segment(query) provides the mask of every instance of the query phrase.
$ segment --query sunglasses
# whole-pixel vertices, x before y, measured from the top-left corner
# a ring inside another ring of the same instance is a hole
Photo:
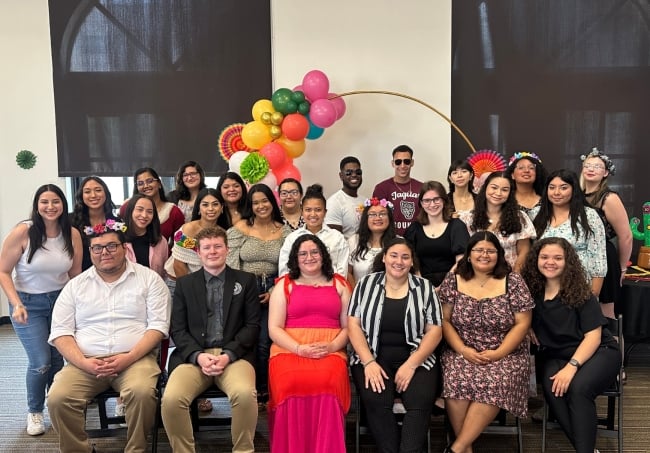
[[[353,170],[349,169],[344,171],[344,175],[350,177],[348,176],[353,176],[351,175],[356,174],[357,176],[361,176],[363,172],[362,169],[357,169]]]
[[[396,166],[398,166],[402,165],[402,162],[405,165],[411,165],[412,161],[412,159],[407,158],[405,159],[396,159],[393,161]]]

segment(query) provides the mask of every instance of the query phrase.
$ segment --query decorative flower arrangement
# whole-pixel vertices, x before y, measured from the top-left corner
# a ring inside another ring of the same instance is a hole
[[[542,163],[541,159],[537,154],[533,152],[521,151],[522,152],[517,152],[513,154],[513,155],[509,160],[508,165],[509,167],[514,163],[523,158],[529,158],[534,160],[540,163]]]
[[[197,241],[193,238],[189,237],[184,234],[180,230],[175,233],[174,238],[174,242],[179,246],[183,248],[190,249],[197,251],[198,249]]]
[[[88,226],[84,227],[84,233],[88,236],[100,235],[111,231],[120,232],[126,232],[127,228],[126,224],[122,222],[118,222],[112,219],[108,219],[104,224],[97,224],[93,226]]]
[[[583,162],[588,158],[596,157],[602,160],[606,167],[606,168],[610,175],[614,175],[616,171],[616,167],[612,160],[605,154],[600,151],[595,147],[593,147],[591,152],[585,155],[581,155],[580,158]]]
[[[373,198],[366,199],[363,204],[363,207],[361,207],[362,210],[364,206],[365,207],[376,206],[381,206],[386,208],[393,209],[393,203],[385,199],[381,199],[381,200],[375,197],[371,197]]]
[[[248,155],[242,162],[240,168],[240,174],[242,178],[252,184],[256,183],[263,179],[268,172],[270,167],[267,159],[256,151]]]
[[[28,150],[22,150],[17,153],[16,158],[16,162],[19,167],[23,169],[30,169],[34,167],[36,163],[37,157],[34,153]]]

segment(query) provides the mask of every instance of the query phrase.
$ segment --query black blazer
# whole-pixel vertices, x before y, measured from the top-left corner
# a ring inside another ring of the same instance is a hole
[[[260,330],[260,305],[255,275],[250,273],[226,267],[225,282],[223,292],[223,348],[233,352],[238,359],[244,359],[254,364],[256,347]],[[172,307],[170,333],[176,347],[170,356],[169,369],[170,374],[175,367],[183,363],[189,363],[193,353],[204,350],[204,341],[206,336],[208,311],[207,306],[206,286],[203,267],[200,270],[179,278],[176,283]]]

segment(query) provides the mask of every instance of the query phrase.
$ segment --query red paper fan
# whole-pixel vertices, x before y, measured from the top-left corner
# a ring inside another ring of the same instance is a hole
[[[234,123],[224,128],[218,139],[218,145],[219,151],[223,159],[227,162],[229,162],[230,158],[235,152],[242,151],[251,151],[251,149],[246,146],[242,139],[241,134],[242,130],[245,125],[244,123]]]
[[[497,171],[504,171],[507,167],[507,163],[504,156],[496,151],[484,149],[485,150],[479,150],[475,152],[468,158],[468,162],[472,167],[474,171],[475,177],[479,178],[482,174]]]

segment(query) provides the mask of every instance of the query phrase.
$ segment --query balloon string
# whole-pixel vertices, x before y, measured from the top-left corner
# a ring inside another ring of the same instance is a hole
[[[476,152],[476,149],[472,143],[466,135],[452,120],[437,109],[429,104],[419,99],[402,93],[389,91],[377,90],[356,90],[338,94],[329,98],[330,100],[336,98],[359,94],[382,94],[400,97],[410,100],[422,105],[436,113],[450,125],[464,140],[470,148],[472,152]]]

